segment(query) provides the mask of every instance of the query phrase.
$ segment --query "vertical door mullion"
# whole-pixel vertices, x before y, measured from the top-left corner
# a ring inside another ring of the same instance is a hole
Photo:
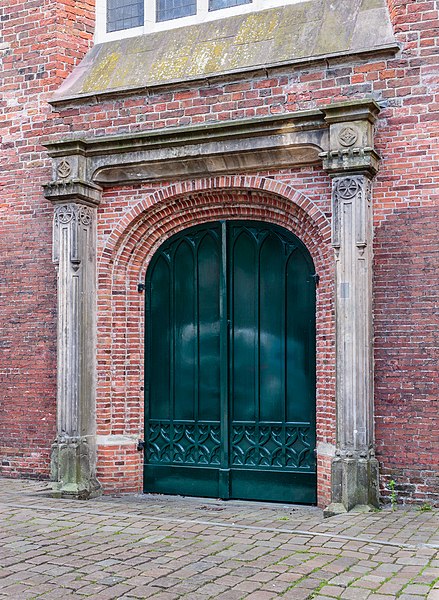
[[[261,410],[260,383],[261,379],[260,366],[261,331],[261,261],[261,251],[262,245],[258,236],[256,239],[256,249],[255,256],[257,262],[255,266],[256,278],[256,282],[255,301],[256,305],[255,309],[256,321],[256,334],[255,357],[254,361],[255,365],[255,381],[256,423],[256,427],[259,428],[261,417]]]
[[[287,364],[288,356],[288,292],[288,264],[291,252],[288,243],[283,240],[284,256],[283,283],[283,301],[282,322],[282,326],[284,334],[283,341],[283,383],[284,387],[283,396],[284,400],[283,407],[283,437],[282,441],[283,445],[282,465],[287,465],[287,455],[286,451],[287,439],[286,423],[288,420],[287,406],[288,408],[288,368]]]
[[[194,421],[198,424],[199,416],[199,411],[200,383],[199,379],[200,365],[200,338],[199,299],[200,292],[199,263],[199,257],[198,252],[199,244],[199,240],[195,239],[195,246],[193,247],[194,263],[193,285],[194,287],[194,323],[196,330],[194,370]]]
[[[170,340],[170,378],[169,385],[170,401],[169,403],[170,413],[169,417],[170,421],[169,425],[170,429],[169,435],[170,441],[174,439],[175,400],[175,351],[176,329],[175,306],[175,283],[176,279],[175,274],[175,262],[174,258],[175,250],[171,255],[170,269],[171,277],[169,288],[169,295],[170,293],[169,303],[171,315]],[[173,455],[173,443],[171,442],[170,447],[171,452]]]
[[[219,289],[220,299],[220,378],[221,438],[221,460],[219,476],[219,486],[220,496],[225,499],[230,498],[230,476],[229,453],[229,338],[229,329],[228,306],[227,298],[228,286],[227,231],[226,221],[220,222],[221,232],[220,242],[221,246],[220,259],[220,284]]]

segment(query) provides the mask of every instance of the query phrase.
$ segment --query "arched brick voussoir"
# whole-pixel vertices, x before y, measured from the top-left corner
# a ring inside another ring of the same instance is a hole
[[[170,235],[192,224],[224,218],[257,218],[277,223],[293,231],[308,246],[315,262],[325,262],[321,255],[328,249],[330,241],[330,223],[326,216],[310,199],[287,184],[271,179],[253,176],[228,176],[180,182],[164,187],[140,200],[118,223],[110,234],[101,256],[101,269],[118,270],[123,263],[126,268],[139,262],[139,253],[145,257],[145,249],[140,249],[148,237],[148,249],[146,253],[150,258],[152,251]]]
[[[303,241],[309,250],[316,266],[320,272],[328,267],[328,254],[330,247],[322,236],[317,224],[311,222],[308,216],[297,205],[287,212],[276,197],[271,197],[264,193],[232,192],[228,191],[204,192],[199,196],[195,194],[174,200],[171,206],[172,212],[167,211],[169,204],[139,222],[134,235],[130,238],[114,264],[115,272],[124,273],[133,286],[134,280],[143,280],[150,260],[159,246],[168,238],[185,228],[202,223],[224,219],[231,220],[235,219],[265,221],[277,224],[291,231]]]

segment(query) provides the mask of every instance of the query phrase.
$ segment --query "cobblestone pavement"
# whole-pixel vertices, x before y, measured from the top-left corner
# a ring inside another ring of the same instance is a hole
[[[195,499],[154,495],[107,497],[82,502],[47,497],[47,485],[41,482],[0,479],[0,598],[23,600],[34,598],[68,600],[90,598],[98,600],[153,598],[157,600],[237,600],[304,599],[388,600],[392,598],[403,600],[439,600],[439,587],[434,589],[439,577],[439,511],[385,510],[364,515],[346,515],[323,519],[321,509],[265,503]]]

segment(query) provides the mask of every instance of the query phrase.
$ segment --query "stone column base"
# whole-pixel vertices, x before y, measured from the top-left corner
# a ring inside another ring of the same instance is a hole
[[[374,457],[366,458],[367,457],[348,456],[344,457],[336,456],[333,460],[331,469],[332,471],[332,481],[331,488],[332,502],[324,511],[324,516],[327,517],[351,511],[358,512],[369,512],[379,507],[379,471],[378,462]]]
[[[53,495],[59,497],[66,497],[80,499],[88,499],[100,495],[101,491],[99,483],[94,474],[95,470],[92,464],[90,446],[86,437],[79,438],[65,438],[56,440],[51,449],[51,474]]]

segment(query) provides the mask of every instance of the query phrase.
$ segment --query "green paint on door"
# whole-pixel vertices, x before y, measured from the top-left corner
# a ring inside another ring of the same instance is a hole
[[[304,245],[291,232],[271,224],[247,221],[209,223],[188,229],[172,237],[161,246],[152,259],[146,279],[145,447],[144,491],[149,492],[304,503],[316,503],[315,424],[315,283],[312,259]]]

